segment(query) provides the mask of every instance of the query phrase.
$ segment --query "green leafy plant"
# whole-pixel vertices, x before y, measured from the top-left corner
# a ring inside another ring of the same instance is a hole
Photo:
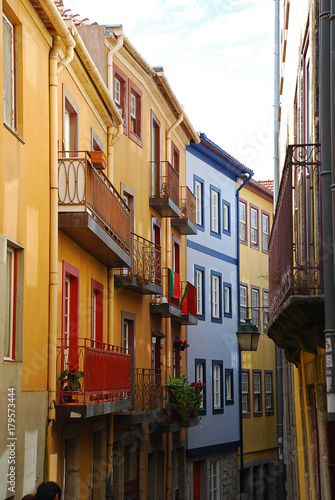
[[[79,379],[83,378],[84,372],[78,369],[78,365],[74,365],[68,362],[68,368],[62,371],[59,377],[61,384],[63,390],[72,391],[78,391],[81,389],[81,385]]]
[[[190,419],[198,417],[200,411],[202,406],[202,392],[205,385],[201,382],[192,382],[190,385],[186,376],[182,374],[181,378],[176,378],[172,379],[170,376],[165,386],[167,393],[166,399],[172,408],[176,410],[183,426],[186,427]]]

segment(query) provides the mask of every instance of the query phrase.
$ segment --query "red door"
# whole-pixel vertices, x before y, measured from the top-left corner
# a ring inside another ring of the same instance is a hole
[[[193,462],[193,500],[200,500],[201,498],[200,492],[201,490],[201,477],[200,472],[201,466],[200,468],[201,462],[199,461],[195,462]]]
[[[139,499],[139,443],[135,440],[129,444],[125,444],[124,451],[124,499],[135,500]]]

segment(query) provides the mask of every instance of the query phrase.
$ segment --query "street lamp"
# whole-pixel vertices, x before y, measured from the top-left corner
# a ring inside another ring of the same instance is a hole
[[[240,324],[236,333],[241,351],[256,351],[258,346],[259,339],[260,333],[256,325],[252,324],[250,318],[246,318],[244,323],[240,323]]]

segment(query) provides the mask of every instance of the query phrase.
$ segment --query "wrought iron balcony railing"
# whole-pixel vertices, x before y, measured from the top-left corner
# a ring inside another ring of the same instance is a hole
[[[320,145],[316,144],[288,145],[273,225],[269,242],[269,272],[270,304],[269,319],[271,320],[280,306],[290,295],[314,295],[323,293],[323,282],[321,253],[322,249],[321,242],[320,159]]]
[[[161,376],[161,370],[141,368],[132,369],[131,376],[131,383],[132,405],[131,410],[137,412],[144,411],[163,410],[163,390]]]
[[[60,341],[57,350],[57,378],[58,382],[57,403],[62,405],[73,402],[78,405],[85,405],[103,402],[130,399],[131,386],[130,381],[130,355],[127,349],[85,338],[79,340],[73,345],[71,339]],[[63,380],[58,380],[61,375]]]
[[[180,212],[179,201],[179,174],[168,161],[162,161],[156,162],[150,162],[151,174],[151,186],[150,191],[151,193],[149,203],[153,207],[163,216],[168,217],[172,217],[179,216]]]
[[[123,249],[129,254],[130,248],[130,210],[104,172],[93,167],[90,158],[89,152],[60,152],[58,162],[58,179],[59,183],[58,198],[59,212],[66,213],[74,216],[79,213],[83,213],[87,214]]]
[[[196,223],[196,200],[194,195],[190,189],[186,186],[180,186],[180,214],[179,218],[173,218],[171,221],[171,225],[177,229],[181,234],[197,234]]]
[[[131,245],[130,249],[131,263],[131,267],[119,269],[115,275],[116,283],[122,286],[144,294],[162,293],[161,262],[161,247],[158,245],[134,233],[131,233]]]

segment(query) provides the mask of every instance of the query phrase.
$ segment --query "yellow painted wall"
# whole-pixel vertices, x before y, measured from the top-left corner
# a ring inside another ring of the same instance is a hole
[[[259,458],[277,455],[277,426],[276,403],[276,367],[275,344],[267,337],[263,322],[263,309],[261,309],[261,331],[257,352],[242,352],[242,369],[250,369],[250,417],[242,418],[243,432],[244,458],[245,462]],[[263,289],[269,291],[268,268],[268,254],[262,251],[262,210],[270,215],[270,224],[272,224],[273,204],[260,194],[249,190],[248,185],[240,191],[240,199],[247,202],[247,215],[248,245],[240,244],[240,282],[248,284],[248,306],[251,307],[251,285],[260,287],[260,306],[263,307]],[[262,416],[253,417],[253,387],[252,374],[253,370],[262,370]],[[265,415],[264,380],[264,370],[273,370],[273,387],[274,415]],[[259,249],[255,249],[250,246],[250,203],[259,209]],[[251,309],[249,309],[249,317],[251,317]]]
[[[23,247],[24,259],[23,342],[23,359],[23,369],[22,390],[47,390],[48,300],[49,270],[49,132],[49,117],[48,56],[50,48],[50,39],[40,31],[41,24],[29,1],[11,1],[3,3],[3,9],[16,26],[17,42],[17,126],[18,137],[2,125],[0,136],[0,233]],[[0,84],[3,89],[2,77],[3,65],[1,60]],[[0,101],[0,112],[3,117],[3,100]],[[0,51],[2,55],[2,31],[0,37]]]

